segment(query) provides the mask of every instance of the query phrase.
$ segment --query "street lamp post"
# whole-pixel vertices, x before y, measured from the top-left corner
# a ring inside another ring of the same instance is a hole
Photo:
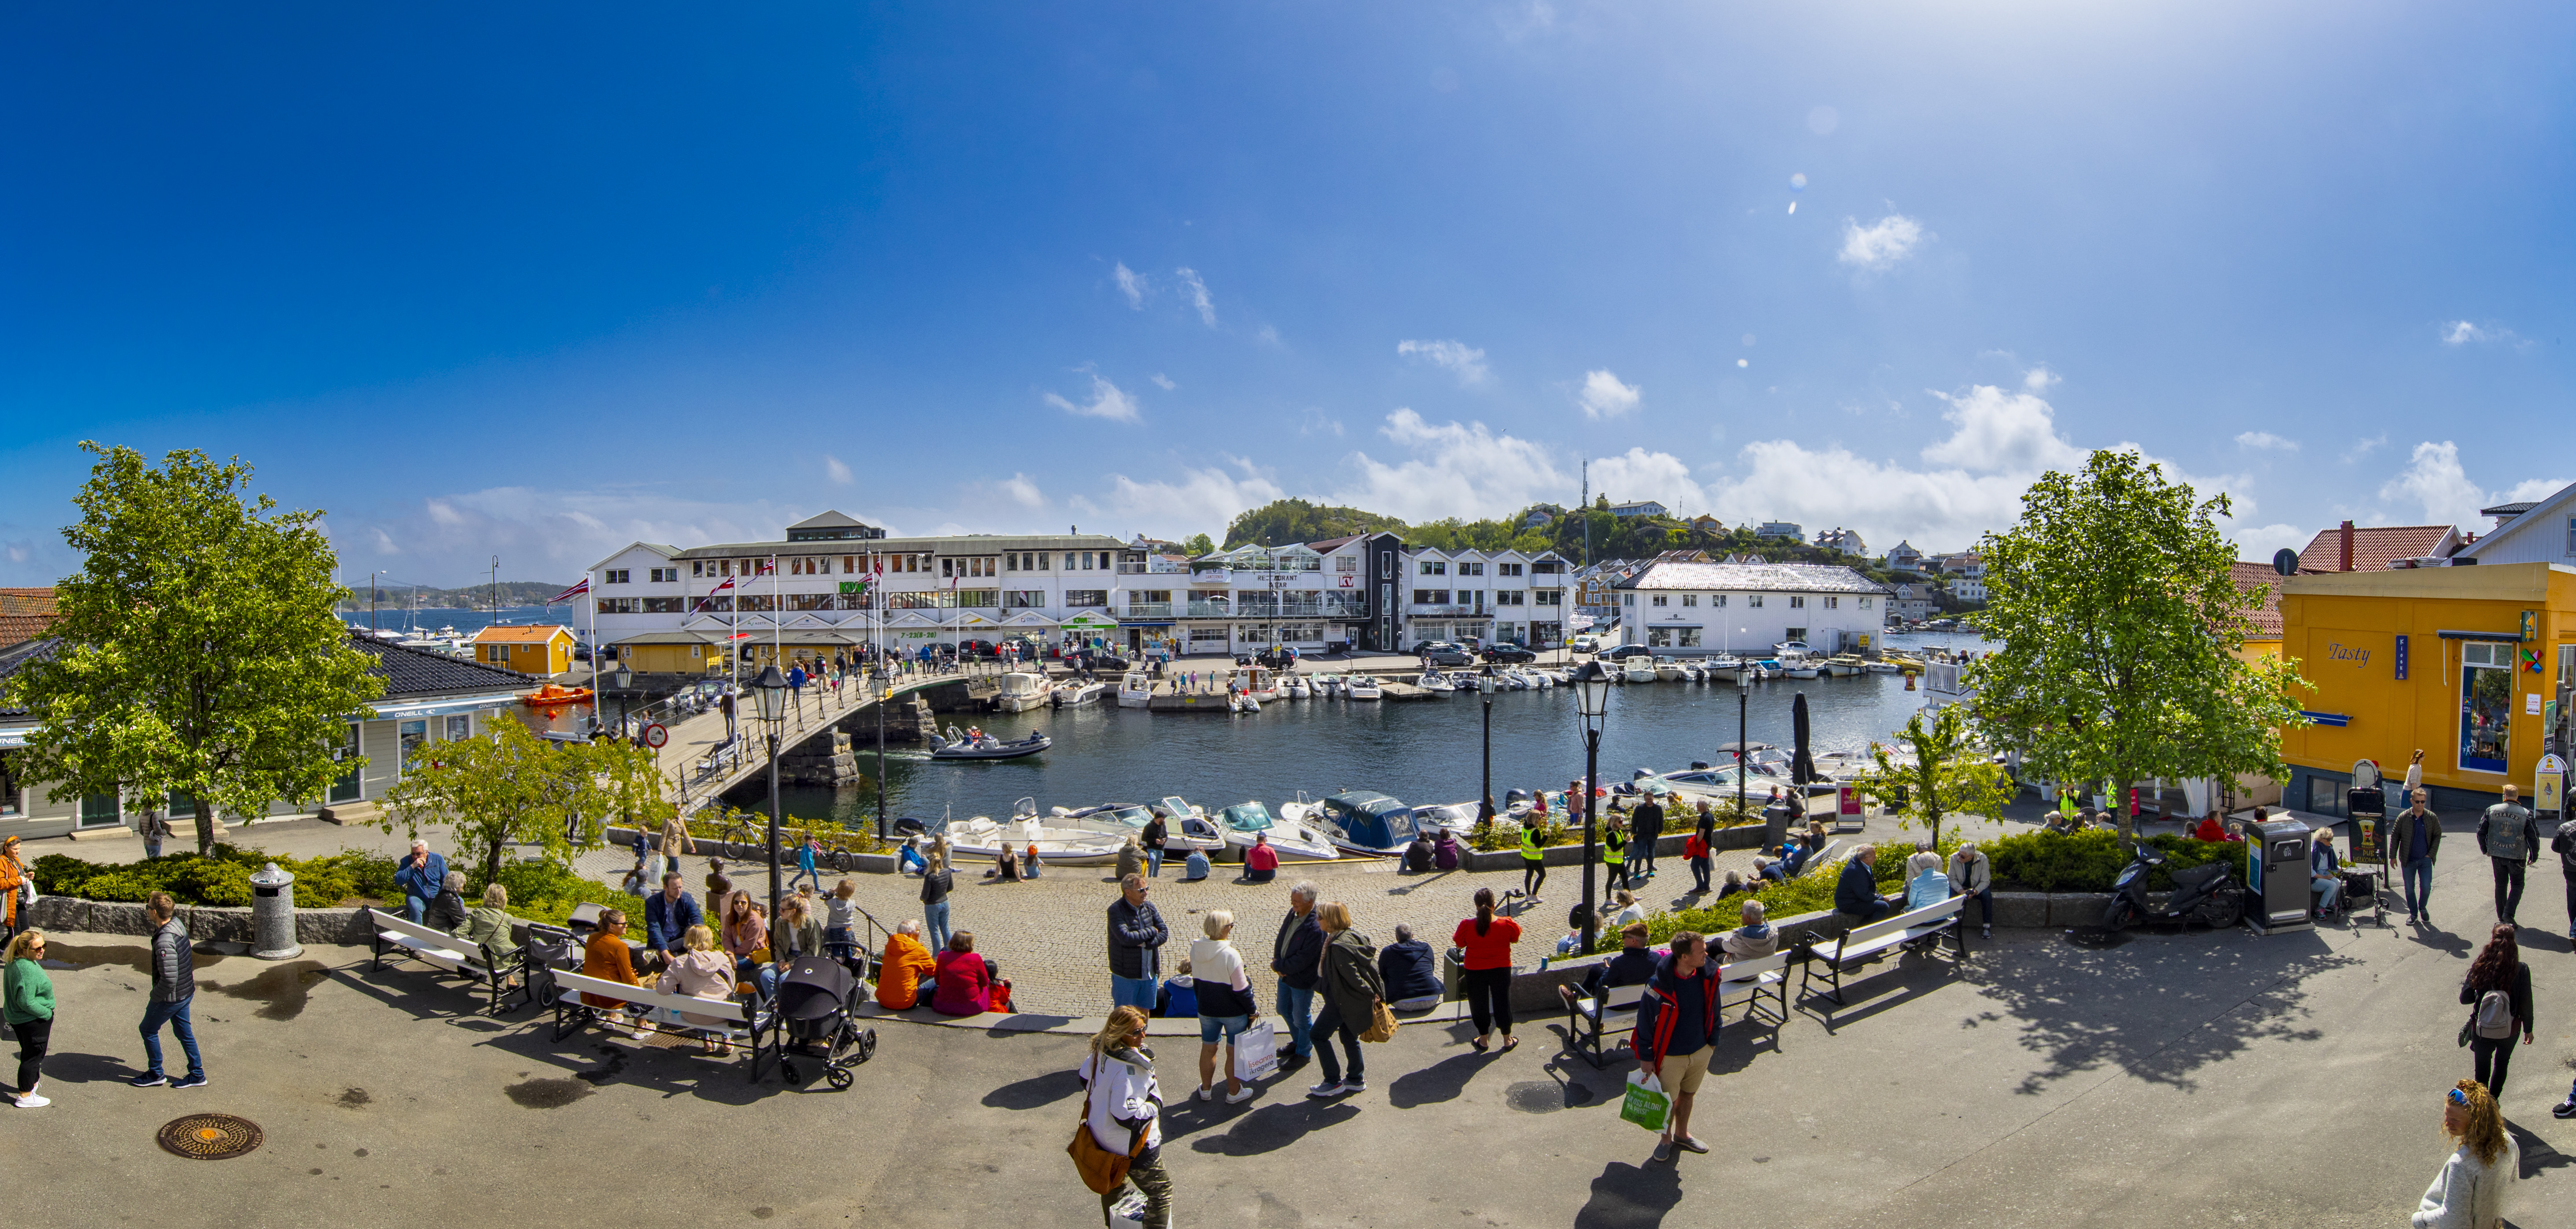
[[[634,672],[622,656],[618,661],[616,668],[607,675],[607,680],[619,696],[619,709],[620,717],[617,727],[619,738],[627,734],[629,710],[627,705]]]
[[[1491,783],[1491,715],[1496,683],[1493,665],[1489,662],[1484,667],[1478,679],[1478,688],[1483,700],[1482,811],[1486,818],[1495,812]]]
[[[1593,948],[1597,929],[1597,914],[1595,880],[1597,757],[1611,686],[1610,674],[1596,661],[1588,662],[1576,675],[1578,698],[1583,720],[1587,755],[1584,792],[1584,825],[1582,931],[1583,951],[1588,954]]]
[[[885,669],[883,655],[879,654],[872,664],[877,694],[875,698],[876,752],[876,799],[877,835],[882,840],[889,837],[890,831],[885,811],[885,776],[886,770],[884,709],[891,697],[891,680]]]
[[[1744,749],[1749,736],[1747,732],[1747,704],[1752,686],[1752,679],[1749,666],[1740,664],[1737,679],[1739,695],[1739,737],[1737,741],[1738,818],[1739,822],[1744,818],[1746,804],[1746,778],[1750,763]]]
[[[783,887],[779,840],[780,817],[779,754],[788,688],[784,677],[773,660],[753,682],[758,714],[766,729],[769,759],[768,772],[770,802],[766,836],[769,883],[770,952],[774,962],[784,950],[779,912],[782,903]]]

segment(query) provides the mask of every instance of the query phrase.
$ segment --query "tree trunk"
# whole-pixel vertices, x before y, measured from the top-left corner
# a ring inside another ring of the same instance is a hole
[[[187,795],[188,801],[192,804],[199,856],[209,856],[215,843],[214,819],[210,805],[206,799],[193,795]]]
[[[498,881],[498,873],[500,868],[502,847],[501,839],[496,836],[488,841],[485,853],[485,882],[487,886]]]
[[[2114,811],[2118,828],[2124,841],[2134,842],[2136,836],[2134,818],[2128,805],[2130,783],[2125,779],[2114,779],[2110,784],[2110,795],[2109,804]]]

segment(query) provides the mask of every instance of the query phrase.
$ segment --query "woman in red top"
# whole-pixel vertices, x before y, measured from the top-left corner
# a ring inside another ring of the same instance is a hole
[[[1478,1034],[1473,1046],[1481,1053],[1488,1049],[1491,1030],[1498,1024],[1505,1038],[1500,1052],[1508,1052],[1516,1046],[1510,1000],[1513,948],[1522,935],[1516,920],[1496,916],[1494,891],[1482,887],[1475,893],[1476,917],[1460,922],[1453,935],[1453,945],[1463,949],[1463,986]]]

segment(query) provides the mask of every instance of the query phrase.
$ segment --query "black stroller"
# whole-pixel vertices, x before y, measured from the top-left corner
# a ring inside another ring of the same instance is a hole
[[[799,956],[777,985],[775,1009],[780,1036],[780,1069],[788,1084],[797,1085],[804,1079],[795,1062],[799,1057],[821,1060],[824,1075],[836,1091],[847,1091],[855,1081],[849,1069],[872,1058],[877,1042],[876,1031],[857,1024],[856,1010],[861,983],[843,964],[824,956]]]

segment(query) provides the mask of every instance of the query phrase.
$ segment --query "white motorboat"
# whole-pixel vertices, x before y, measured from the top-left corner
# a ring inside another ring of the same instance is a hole
[[[1249,693],[1243,692],[1235,692],[1230,694],[1228,701],[1229,711],[1236,714],[1258,713],[1261,707],[1259,700]]]
[[[1813,657],[1788,658],[1784,657],[1780,664],[1782,673],[1787,677],[1793,679],[1815,679],[1821,677],[1822,667]]]
[[[1476,800],[1458,803],[1413,808],[1416,827],[1426,832],[1446,829],[1463,842],[1472,832],[1481,806]]]
[[[1053,684],[1047,675],[1033,671],[1016,671],[1002,675],[999,681],[999,692],[994,702],[999,711],[1015,713],[1047,705],[1051,702]]]
[[[1053,817],[1056,822],[1124,837],[1131,834],[1140,835],[1159,811],[1166,820],[1165,852],[1171,856],[1185,857],[1194,850],[1214,857],[1226,844],[1215,824],[1198,808],[1168,797],[1162,805],[1111,804],[1071,811],[1056,807]]]
[[[946,821],[940,829],[949,840],[951,865],[970,869],[976,861],[995,861],[1006,846],[1015,854],[1024,854],[1031,845],[1036,846],[1040,862],[1050,865],[1105,865],[1114,863],[1126,837],[1082,828],[1055,827],[1042,824],[1036,814],[1033,800],[1024,799],[1010,820],[1002,823],[981,815],[962,821]]]
[[[1347,695],[1349,699],[1374,701],[1383,699],[1383,691],[1378,681],[1372,676],[1361,674],[1355,674],[1350,677],[1347,687]]]
[[[1051,697],[1053,705],[1060,708],[1077,706],[1097,702],[1108,689],[1107,684],[1095,681],[1070,680],[1053,688]]]
[[[1129,708],[1146,708],[1153,693],[1153,682],[1150,675],[1143,671],[1130,671],[1123,676],[1118,695],[1118,706]]]
[[[1330,698],[1339,694],[1343,691],[1346,681],[1342,675],[1319,672],[1312,677],[1310,684],[1317,698]]]
[[[1444,675],[1435,671],[1427,671],[1419,676],[1416,685],[1427,691],[1446,693],[1456,690],[1456,686]]]
[[[1302,675],[1290,674],[1281,680],[1280,689],[1284,696],[1294,699],[1307,698],[1313,694],[1312,687]]]
[[[1254,666],[1235,669],[1229,677],[1228,684],[1231,689],[1256,701],[1267,701],[1279,698],[1279,694],[1273,673],[1267,667]]]
[[[1658,676],[1655,666],[1649,658],[1639,656],[1629,658],[1622,672],[1624,680],[1629,683],[1651,683],[1657,680]]]
[[[1274,818],[1262,802],[1251,801],[1223,809],[1214,821],[1229,851],[1230,860],[1241,861],[1242,853],[1263,836],[1282,862],[1336,860],[1340,855],[1322,829],[1303,817],[1293,820]],[[1301,804],[1301,812],[1309,804]]]
[[[1685,671],[1681,663],[1669,656],[1652,658],[1655,676],[1658,681],[1682,681],[1685,677]]]
[[[1873,673],[1899,673],[1904,668],[1894,661],[1883,658],[1866,660],[1866,668]]]
[[[1866,672],[1867,664],[1857,653],[1846,653],[1835,655],[1824,660],[1821,667],[1832,677],[1854,677]]]
[[[1708,677],[1713,681],[1734,682],[1738,681],[1747,664],[1730,653],[1722,653],[1706,661],[1704,669]]]

